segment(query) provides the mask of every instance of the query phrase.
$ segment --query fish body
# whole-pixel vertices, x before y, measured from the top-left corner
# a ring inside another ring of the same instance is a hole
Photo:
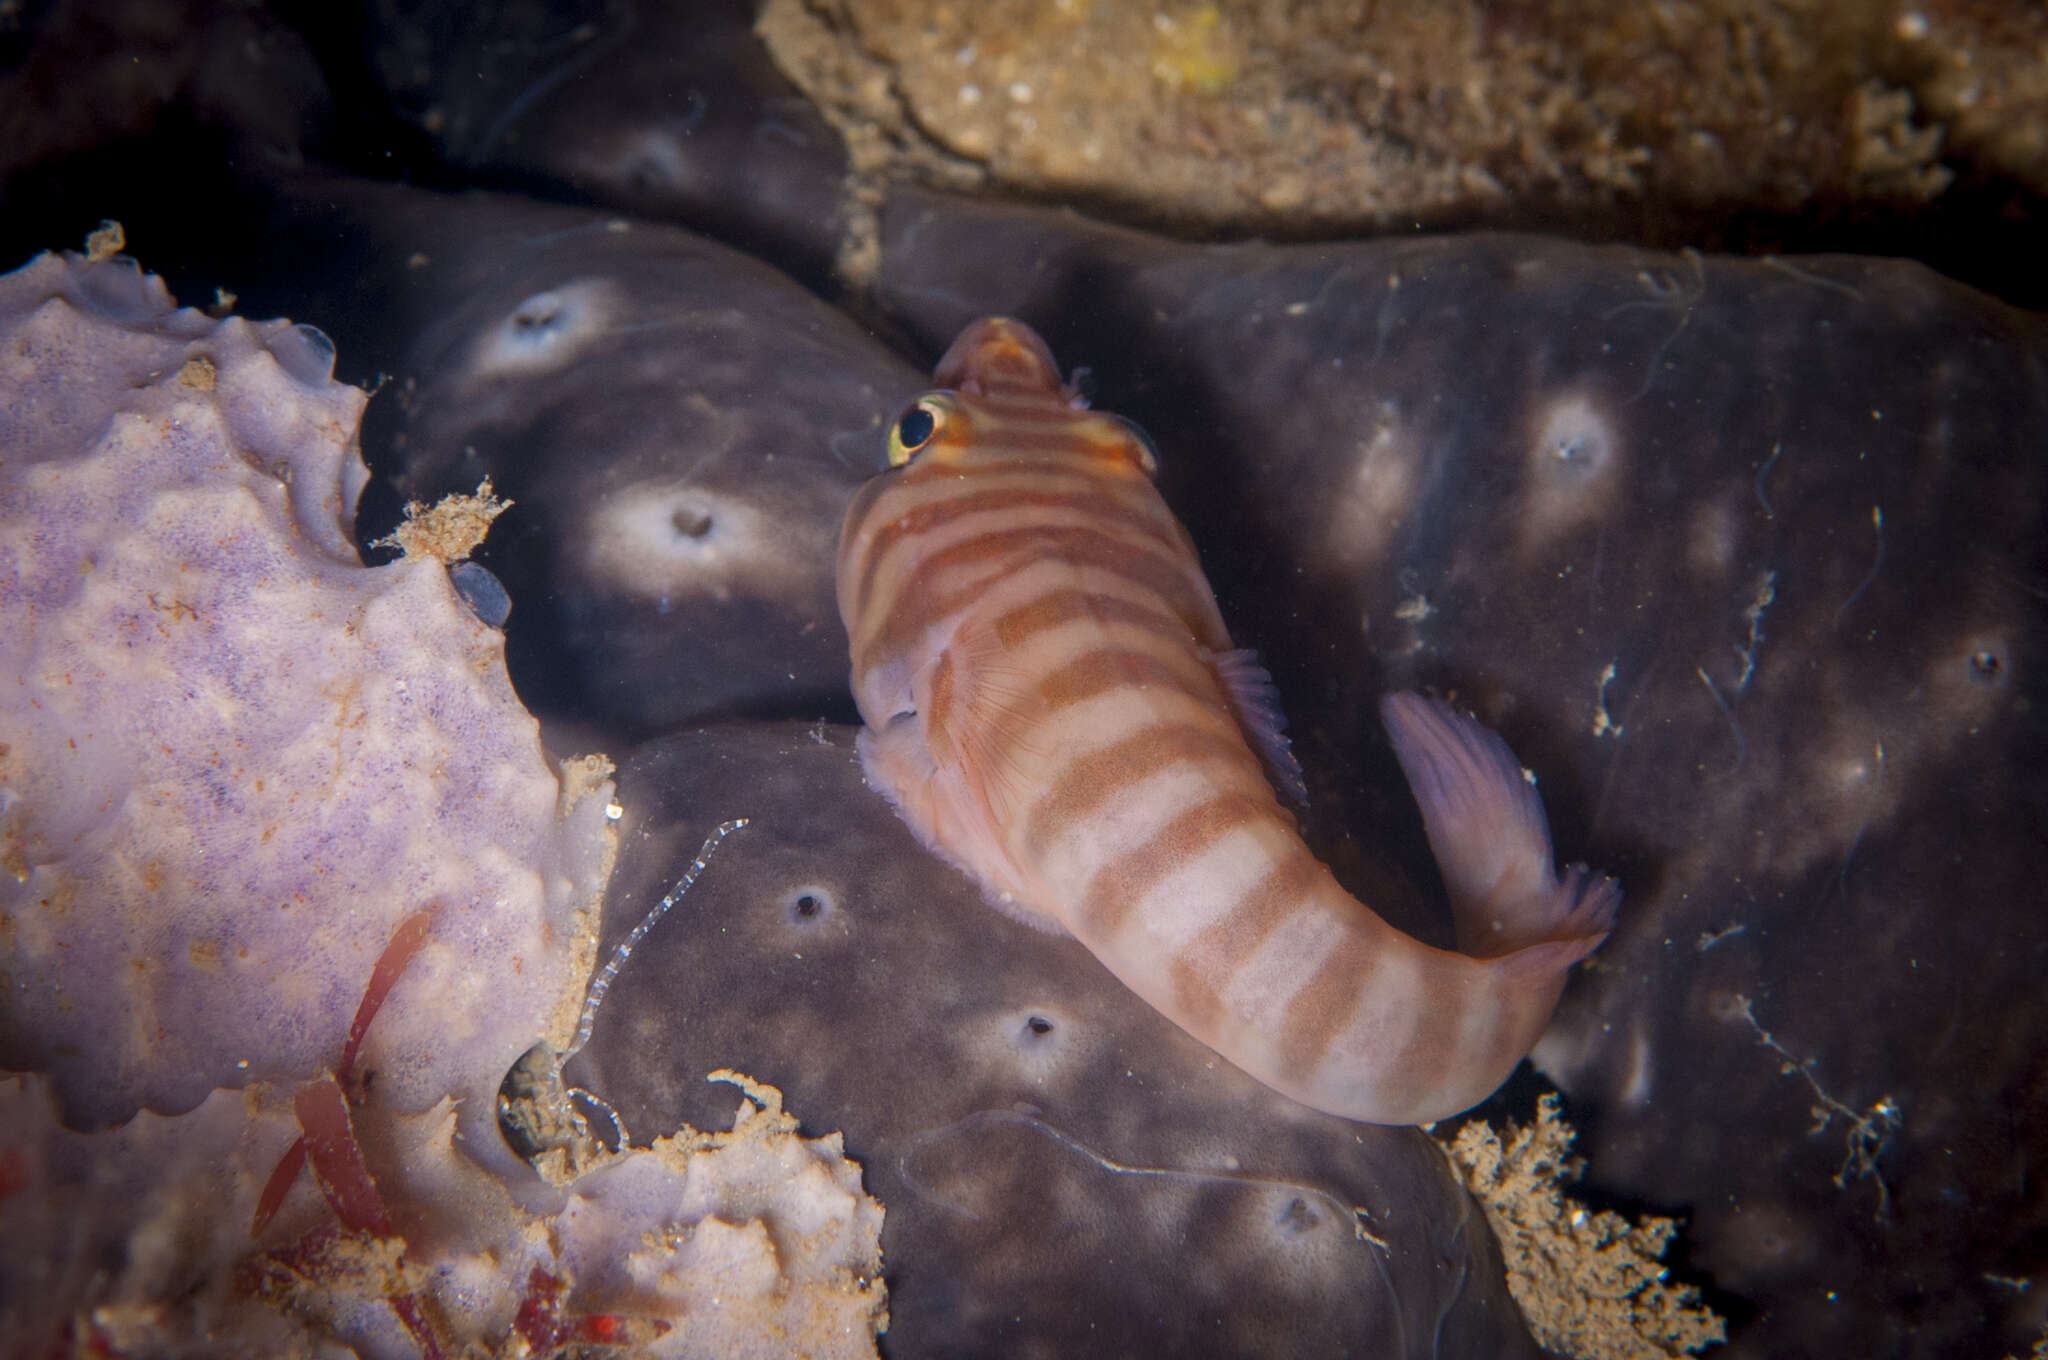
[[[1273,1089],[1334,1114],[1379,1123],[1424,1123],[1467,1108],[1492,1092],[1542,1032],[1570,967],[1603,940],[1620,897],[1614,882],[1575,870],[1556,876],[1541,803],[1505,744],[1474,721],[1413,693],[1388,696],[1382,714],[1418,801],[1453,904],[1461,953],[1432,948],[1395,929],[1342,888],[1306,846],[1274,786],[1299,783],[1264,672],[1232,644],[1190,540],[1153,486],[1150,442],[1127,421],[1084,409],[1039,338],[1020,322],[994,317],[970,325],[937,367],[937,389],[912,404],[891,432],[890,468],[857,493],[842,528],[836,587],[850,642],[864,771],[928,848],[977,879],[996,907],[1042,928],[1070,933],[1145,1001]]]

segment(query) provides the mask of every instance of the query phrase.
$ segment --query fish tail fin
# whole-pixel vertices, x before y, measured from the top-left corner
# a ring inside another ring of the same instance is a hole
[[[1541,971],[1562,970],[1596,949],[1611,927],[1622,896],[1616,880],[1575,865],[1560,878],[1554,871],[1547,820],[1535,786],[1499,735],[1444,703],[1406,691],[1386,695],[1381,712],[1394,749],[1421,810],[1427,835],[1451,901],[1460,951],[1483,959],[1526,953],[1516,966]]]

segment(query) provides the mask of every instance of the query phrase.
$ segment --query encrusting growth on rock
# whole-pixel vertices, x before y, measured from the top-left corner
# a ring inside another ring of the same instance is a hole
[[[102,221],[101,226],[89,234],[86,241],[86,259],[91,262],[103,261],[117,255],[126,248],[125,229],[119,221],[107,219]]]
[[[1799,1058],[1755,1018],[1751,998],[1737,994],[1730,999],[1729,1008],[1754,1030],[1758,1043],[1781,1057],[1780,1075],[1797,1075],[1804,1079],[1813,1093],[1811,1136],[1823,1132],[1839,1118],[1845,1129],[1845,1153],[1832,1181],[1838,1189],[1846,1188],[1852,1180],[1870,1179],[1877,1190],[1873,1219],[1882,1223],[1890,1213],[1890,1191],[1877,1166],[1903,1120],[1899,1104],[1887,1093],[1861,1113],[1829,1093],[1814,1074],[1817,1058]]]
[[[405,520],[390,534],[372,542],[371,547],[397,547],[407,557],[433,557],[449,565],[465,560],[485,538],[493,521],[515,502],[495,497],[490,479],[486,478],[474,494],[450,494],[429,507],[417,500],[405,506]]]
[[[1650,1217],[1637,1224],[1612,1211],[1593,1211],[1566,1198],[1563,1187],[1579,1176],[1583,1165],[1568,1155],[1577,1134],[1562,1120],[1555,1095],[1541,1097],[1534,1126],[1509,1126],[1504,1138],[1483,1121],[1468,1121],[1442,1144],[1463,1184],[1479,1201],[1502,1247],[1509,1287],[1538,1341],[1549,1350],[1581,1360],[1650,1360],[1692,1353],[1725,1340],[1725,1321],[1699,1302],[1696,1288],[1668,1283],[1660,1257],[1678,1230],[1674,1219]]]

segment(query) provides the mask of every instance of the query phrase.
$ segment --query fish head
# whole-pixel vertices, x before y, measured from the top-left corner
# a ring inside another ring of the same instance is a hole
[[[1059,368],[1047,344],[1030,326],[1013,318],[991,315],[967,325],[938,363],[933,379],[937,387],[955,389],[970,396],[999,395],[1008,400],[1039,400],[1069,407],[1079,402],[1075,389],[1061,378]]]
[[[1014,466],[1030,463],[1081,465],[1112,475],[1157,474],[1156,448],[1141,428],[1123,417],[1089,410],[1073,382],[1063,380],[1050,348],[1027,324],[1008,317],[992,316],[972,322],[945,352],[934,372],[935,387],[908,405],[888,432],[885,463],[892,470],[909,469],[911,478],[951,474],[970,462],[1001,461]]]
[[[987,530],[1034,523],[1048,502],[1100,493],[1105,506],[1157,504],[1157,515],[1171,519],[1150,483],[1158,465],[1152,442],[1136,424],[1116,415],[1090,410],[1066,382],[1045,342],[1023,322],[992,316],[969,325],[934,370],[937,387],[913,399],[886,431],[884,470],[857,490],[845,511],[835,572],[841,616],[853,645],[856,695],[865,716],[884,721],[904,704],[911,676],[946,644],[943,630],[907,649],[870,646],[892,610],[869,608],[874,600],[895,600],[901,582],[920,578],[930,556],[950,550],[946,523],[967,516]]]

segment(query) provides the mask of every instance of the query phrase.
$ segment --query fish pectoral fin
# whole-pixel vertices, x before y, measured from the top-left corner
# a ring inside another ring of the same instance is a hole
[[[1007,826],[1035,801],[1036,793],[1018,758],[1027,753],[1042,700],[1035,686],[1007,660],[1007,650],[985,622],[964,622],[914,690],[919,692],[926,731],[935,762],[956,771],[964,788],[976,791],[991,827]]]
[[[887,799],[926,849],[945,858],[935,835],[935,767],[914,710],[897,714],[883,728],[867,727],[860,732],[856,742],[866,784]]]
[[[990,814],[986,796],[960,764],[963,752],[949,747],[944,765],[934,755],[929,737],[929,709],[902,711],[880,729],[869,727],[860,732],[857,744],[867,784],[888,799],[925,850],[974,879],[990,906],[1033,928],[1064,936],[1067,928],[1047,909],[1037,904],[1047,897],[1037,883],[1014,864]],[[964,754],[974,759],[971,743]]]
[[[1204,657],[1224,691],[1248,745],[1257,753],[1267,776],[1282,800],[1303,811],[1308,807],[1308,800],[1302,768],[1285,733],[1286,721],[1271,674],[1260,664],[1253,649],[1240,648],[1222,652],[1204,652]]]

